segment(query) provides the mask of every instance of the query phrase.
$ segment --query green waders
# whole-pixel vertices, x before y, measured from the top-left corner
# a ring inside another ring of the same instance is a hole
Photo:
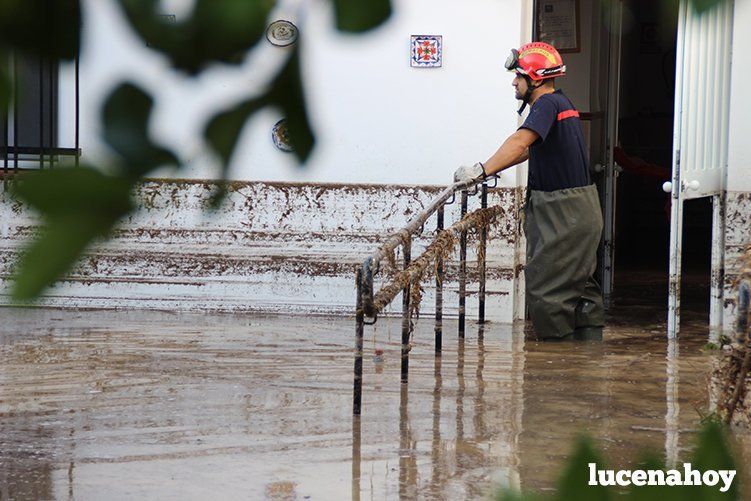
[[[562,338],[583,327],[602,327],[604,323],[604,312],[600,285],[592,278],[596,268],[597,254],[603,223],[597,190],[593,184],[588,186],[566,189],[549,192],[530,190],[525,210],[524,228],[527,240],[527,263],[525,268],[526,298],[530,316],[538,338]]]

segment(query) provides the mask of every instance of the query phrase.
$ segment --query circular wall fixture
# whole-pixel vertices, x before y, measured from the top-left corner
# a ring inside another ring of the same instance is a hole
[[[286,152],[293,152],[295,148],[291,145],[286,119],[281,119],[272,127],[272,139],[276,147],[280,150]]]
[[[295,43],[298,37],[298,29],[294,24],[289,21],[283,20],[277,20],[269,25],[266,32],[267,39],[272,45],[283,47],[291,45]]]

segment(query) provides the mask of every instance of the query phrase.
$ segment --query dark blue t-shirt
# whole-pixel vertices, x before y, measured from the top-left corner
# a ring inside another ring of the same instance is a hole
[[[590,185],[591,181],[589,173],[588,156],[578,113],[571,102],[559,89],[552,93],[546,94],[537,99],[531,108],[528,116],[520,128],[525,128],[535,132],[541,137],[529,147],[528,190],[552,191]]]

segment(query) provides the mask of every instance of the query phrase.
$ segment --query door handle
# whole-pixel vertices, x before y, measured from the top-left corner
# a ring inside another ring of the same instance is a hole
[[[697,180],[693,180],[689,182],[683,181],[682,183],[682,187],[684,191],[689,190],[693,191],[697,191],[700,187],[700,182]],[[666,181],[662,186],[663,191],[667,193],[672,193],[672,182]]]

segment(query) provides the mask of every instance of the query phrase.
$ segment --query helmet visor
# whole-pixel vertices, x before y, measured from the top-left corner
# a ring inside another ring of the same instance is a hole
[[[511,52],[507,58],[504,66],[507,70],[511,71],[515,70],[518,66],[519,62],[519,54],[517,49],[511,49]]]

